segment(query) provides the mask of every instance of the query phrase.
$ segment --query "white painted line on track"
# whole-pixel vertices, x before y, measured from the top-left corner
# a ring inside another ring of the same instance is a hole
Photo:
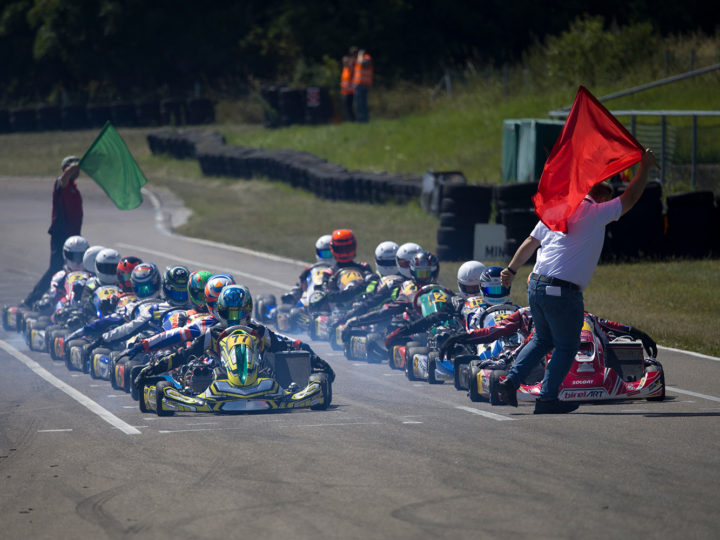
[[[464,406],[457,406],[456,409],[462,410],[485,417],[491,419],[498,421],[513,421],[516,419],[493,413],[482,410]]]
[[[196,267],[201,268],[211,268],[220,270],[222,272],[231,274],[235,277],[241,276],[285,290],[291,289],[294,286],[252,274],[236,269],[210,264],[189,259],[165,252],[144,248],[140,246],[123,243],[122,242],[117,244],[120,247],[128,248],[134,251],[138,251],[160,256]]]
[[[711,396],[682,389],[670,386],[666,386],[666,391],[670,391],[676,393],[688,395],[716,402],[720,402],[720,397]]]
[[[658,350],[664,350],[681,353],[700,358],[713,361],[720,362],[720,358],[690,351],[668,347],[658,345]]]
[[[62,381],[49,372],[32,359],[5,342],[4,340],[0,340],[0,347],[19,361],[39,376],[54,386],[113,426],[119,429],[124,433],[129,435],[134,434],[141,434],[141,432],[114,415],[97,403],[66,383]]]
[[[271,260],[293,264],[304,267],[309,265],[309,263],[291,258],[266,253],[253,250],[246,248],[226,244],[209,240],[185,236],[174,233],[166,224],[162,210],[162,203],[159,197],[147,188],[140,188],[144,194],[148,195],[154,208],[156,219],[157,228],[163,233],[171,236],[175,236],[191,242],[254,256]]]

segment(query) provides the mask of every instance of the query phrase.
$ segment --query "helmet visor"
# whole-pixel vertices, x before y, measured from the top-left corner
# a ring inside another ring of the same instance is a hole
[[[496,285],[494,286],[487,286],[482,288],[483,295],[492,298],[497,298],[505,296],[508,294],[508,290],[504,287],[500,285]]]
[[[429,268],[417,268],[412,272],[416,279],[427,280],[433,278],[434,274],[433,269]]]
[[[96,269],[98,273],[110,275],[112,274],[116,274],[117,264],[115,263],[98,263],[96,260]]]
[[[324,249],[316,249],[317,256],[321,259],[331,259],[333,256],[332,251],[328,248]]]
[[[410,266],[410,260],[401,258],[397,258],[396,262],[399,267],[401,268],[408,269]]]
[[[459,288],[462,293],[468,296],[472,296],[480,294],[480,288],[479,284],[471,285],[467,285],[459,282]]]
[[[139,297],[147,297],[152,295],[156,293],[157,287],[152,283],[143,283],[141,284],[136,284],[134,288],[135,290],[135,294]]]
[[[74,263],[79,264],[83,262],[84,252],[75,251],[71,251],[65,250],[64,255],[66,259]]]

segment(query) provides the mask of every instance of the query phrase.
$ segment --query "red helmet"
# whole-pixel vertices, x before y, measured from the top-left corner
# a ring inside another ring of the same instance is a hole
[[[330,245],[332,253],[336,261],[340,263],[350,262],[354,260],[356,253],[357,242],[354,233],[349,229],[340,229],[333,232]]]
[[[124,292],[133,292],[133,285],[131,281],[132,270],[138,265],[142,263],[142,260],[134,256],[128,256],[121,259],[117,266],[116,271],[119,289]]]

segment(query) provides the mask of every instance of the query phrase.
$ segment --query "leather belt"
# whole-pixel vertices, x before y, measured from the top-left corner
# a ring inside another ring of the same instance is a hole
[[[581,291],[580,287],[574,283],[564,280],[558,278],[541,275],[535,273],[531,273],[530,278],[540,282],[548,283],[548,284],[557,286],[564,287],[574,290]]]

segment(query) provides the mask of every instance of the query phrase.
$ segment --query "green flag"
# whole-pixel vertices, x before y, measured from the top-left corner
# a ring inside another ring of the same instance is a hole
[[[141,188],[147,181],[141,170],[135,161],[121,136],[111,124],[107,122],[93,143],[88,149],[80,161],[79,167],[90,176],[96,183],[100,185],[119,209],[126,210],[133,209],[139,206],[142,202]]]

